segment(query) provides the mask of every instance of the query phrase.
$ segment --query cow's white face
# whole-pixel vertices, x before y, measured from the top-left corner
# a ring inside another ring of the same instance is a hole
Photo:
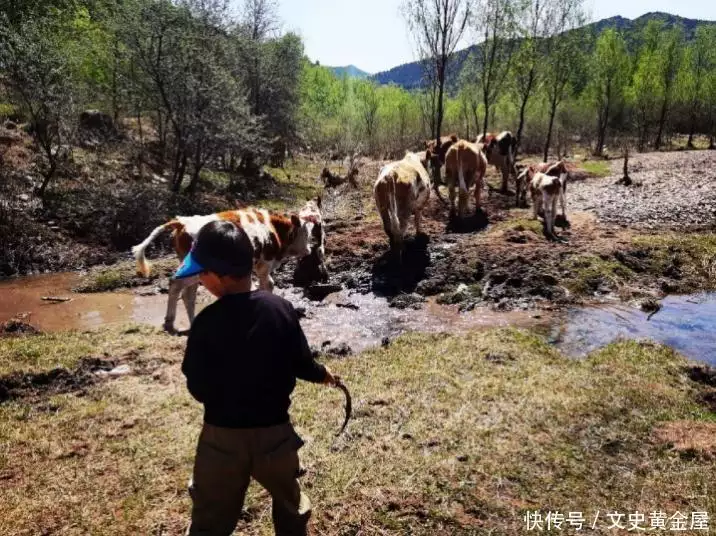
[[[328,280],[328,273],[325,263],[325,231],[321,211],[321,198],[309,200],[299,213],[300,225],[300,229],[293,245],[299,257],[311,255],[315,255],[318,265],[319,271],[323,280]]]

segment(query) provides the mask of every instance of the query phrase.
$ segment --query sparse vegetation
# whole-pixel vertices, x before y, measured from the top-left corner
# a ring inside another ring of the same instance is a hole
[[[630,342],[615,344],[581,361],[564,358],[533,334],[509,330],[475,333],[465,337],[413,335],[394,340],[391,345],[350,359],[332,360],[329,365],[346,379],[356,401],[353,418],[344,437],[332,437],[342,418],[340,395],[325,388],[300,383],[294,398],[294,421],[307,443],[301,453],[307,472],[302,481],[315,506],[314,524],[319,534],[343,534],[347,528],[370,534],[474,534],[481,531],[507,535],[522,531],[524,511],[537,509],[645,511],[714,511],[714,496],[702,491],[716,486],[713,436],[707,435],[715,415],[698,402],[708,387],[687,379],[684,361],[667,348]],[[200,407],[188,397],[179,369],[183,341],[145,328],[103,330],[95,334],[67,334],[0,340],[0,356],[44,354],[43,367],[72,366],[72,357],[105,355],[123,359],[136,371],[128,376],[104,381],[81,391],[34,400],[13,399],[0,405],[0,437],[5,447],[0,458],[5,492],[0,497],[0,531],[10,534],[32,534],[63,529],[69,534],[147,534],[161,529],[166,534],[180,534],[188,521],[189,499],[185,490],[201,420]],[[271,524],[266,494],[252,485],[246,504],[246,518],[239,530],[250,535],[265,534]],[[669,442],[679,428],[699,432],[699,443]],[[139,372],[150,362],[152,373]],[[16,369],[29,370],[22,360]]]

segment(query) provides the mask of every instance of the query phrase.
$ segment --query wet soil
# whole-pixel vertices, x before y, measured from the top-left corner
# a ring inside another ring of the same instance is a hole
[[[59,394],[82,391],[100,380],[101,376],[96,373],[100,371],[110,371],[115,367],[116,362],[109,360],[88,357],[81,359],[77,367],[72,370],[57,368],[44,372],[33,374],[14,373],[0,377],[0,403],[10,400],[44,397]]]

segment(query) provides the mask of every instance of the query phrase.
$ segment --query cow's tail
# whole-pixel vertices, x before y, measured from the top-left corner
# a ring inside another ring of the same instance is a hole
[[[396,171],[392,171],[386,175],[386,183],[388,188],[390,209],[389,210],[389,214],[391,230],[394,237],[398,237],[400,233],[400,223],[398,217],[397,192],[396,184],[397,176]]]
[[[135,258],[137,263],[137,274],[147,277],[149,276],[151,269],[150,263],[146,260],[145,253],[147,247],[161,234],[169,229],[178,230],[183,228],[183,224],[177,220],[173,220],[155,228],[143,242],[135,246],[133,246],[131,251]]]

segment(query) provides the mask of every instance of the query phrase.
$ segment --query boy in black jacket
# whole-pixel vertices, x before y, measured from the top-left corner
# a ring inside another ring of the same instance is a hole
[[[253,263],[253,248],[246,233],[231,222],[215,221],[204,226],[198,234],[194,247],[177,272],[177,278],[199,275],[204,286],[219,299],[201,312],[192,324],[182,369],[192,396],[204,405],[204,423],[198,444],[190,493],[193,501],[192,520],[188,535],[228,536],[233,533],[241,512],[246,491],[252,476],[272,495],[275,533],[280,536],[306,535],[311,503],[301,491],[297,478],[299,469],[298,449],[304,444],[289,421],[290,396],[298,379],[335,386],[337,380],[328,369],[313,359],[295,311],[289,302],[266,291],[251,291],[251,274]]]

